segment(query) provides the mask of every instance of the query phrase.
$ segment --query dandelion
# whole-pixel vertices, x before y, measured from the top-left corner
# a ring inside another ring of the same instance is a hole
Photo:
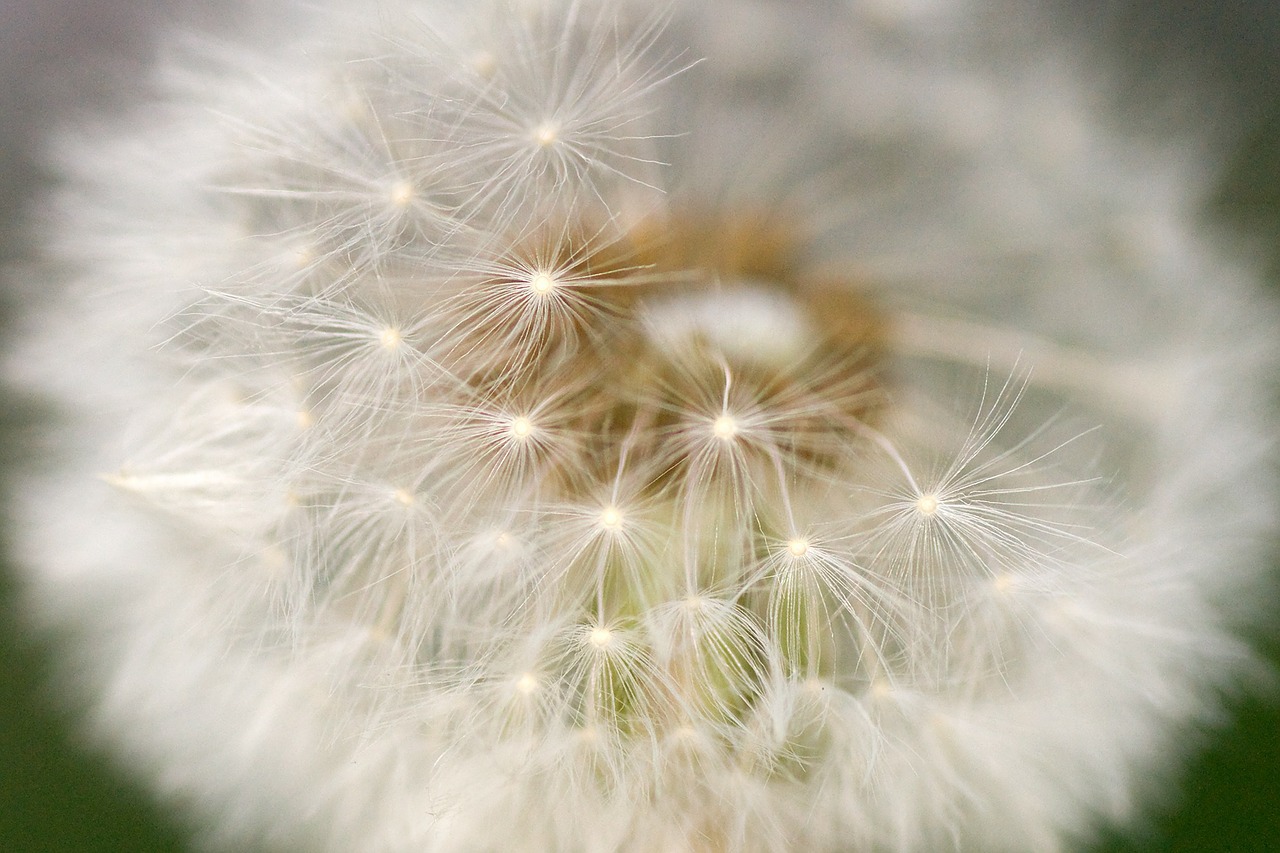
[[[993,22],[985,4],[675,4],[661,14],[606,0],[473,3],[396,0],[367,13],[310,7],[271,55],[200,44],[161,65],[158,97],[112,135],[62,145],[66,185],[48,211],[47,276],[67,278],[8,362],[13,380],[59,406],[52,458],[15,496],[35,602],[60,626],[73,626],[96,722],[166,795],[191,804],[215,845],[335,850],[1057,850],[1133,813],[1153,772],[1169,768],[1183,739],[1255,665],[1237,629],[1256,617],[1272,506],[1264,378],[1272,368],[1271,305],[1186,224],[1197,190],[1178,146],[1138,153],[1112,131],[1065,54]]]

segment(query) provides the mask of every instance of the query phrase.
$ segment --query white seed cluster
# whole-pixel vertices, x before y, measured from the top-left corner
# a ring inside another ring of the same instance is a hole
[[[668,742],[677,731],[699,733],[701,762],[804,788],[847,769],[850,756],[830,739],[849,721],[824,721],[823,683],[861,709],[872,684],[939,694],[1001,692],[1028,639],[1022,605],[996,590],[995,577],[1063,575],[1104,553],[1059,505],[1090,505],[1080,486],[1037,480],[1035,500],[1019,498],[1044,466],[1030,452],[993,450],[1019,386],[1001,381],[978,404],[979,426],[952,419],[939,434],[967,437],[962,450],[903,424],[878,376],[874,334],[876,308],[851,300],[836,331],[816,285],[775,257],[771,266],[731,245],[736,210],[681,212],[624,167],[653,159],[638,98],[668,71],[647,55],[626,56],[606,17],[583,22],[559,11],[506,25],[490,72],[477,78],[457,53],[355,60],[336,84],[350,108],[334,112],[306,98],[247,130],[215,189],[248,237],[240,252],[260,254],[188,310],[174,347],[193,358],[191,383],[237,389],[214,413],[197,400],[187,427],[141,460],[158,508],[178,508],[205,483],[188,469],[204,447],[265,429],[242,449],[235,486],[258,495],[286,483],[282,499],[240,530],[251,549],[286,557],[270,595],[304,647],[318,624],[365,634],[404,679],[427,682],[413,709],[432,728],[477,727],[453,748],[462,755],[519,742],[534,760],[577,731],[597,735],[583,785],[633,797],[666,783]],[[908,458],[949,461],[947,504],[918,485]],[[582,43],[602,58],[564,81],[551,73],[562,52]],[[307,243],[306,261],[286,277],[268,260],[295,242]],[[494,683],[515,685],[510,702],[463,715]],[[264,426],[260,409],[276,405],[309,416]],[[378,212],[378,188],[390,186],[390,206]],[[526,124],[537,146],[516,146]]]
[[[1107,411],[1124,371],[1026,335],[904,312],[885,291],[904,267],[818,263],[826,209],[864,201],[775,202],[768,188],[706,191],[697,146],[733,155],[715,125],[736,85],[784,88],[765,55],[752,72],[694,67],[681,39],[697,40],[705,10],[677,8],[666,21],[595,0],[464,5],[426,1],[384,7],[373,25],[337,17],[297,67],[201,70],[166,118],[98,157],[134,170],[102,169],[67,206],[100,244],[63,250],[78,264],[110,258],[82,280],[134,300],[112,321],[144,345],[102,362],[131,380],[70,389],[125,448],[104,479],[120,493],[101,500],[162,557],[137,570],[170,592],[140,599],[137,633],[120,635],[146,665],[195,646],[172,689],[131,686],[132,657],[111,658],[117,695],[146,695],[162,736],[155,761],[204,797],[227,839],[300,837],[332,850],[528,850],[1053,849],[1099,813],[1118,815],[1136,769],[1159,753],[1166,732],[1206,707],[1194,678],[1211,685],[1246,657],[1199,595],[1219,556],[1165,562],[1185,552],[1183,476],[1130,472],[1199,470],[1181,446],[1225,433],[1154,416],[1138,425],[1159,447],[1130,453],[1128,414]],[[1210,454],[1220,470],[1246,469],[1257,457],[1246,425]],[[1072,409],[1113,429],[1100,439],[1051,414]],[[982,129],[953,122],[942,149],[955,151]],[[235,806],[242,781],[259,780],[264,805]],[[775,146],[802,132],[784,115],[769,140]],[[1169,510],[1165,530],[1131,502]],[[778,3],[777,21],[808,18]],[[1027,354],[1001,361],[1012,337]],[[202,742],[201,725],[231,742]]]

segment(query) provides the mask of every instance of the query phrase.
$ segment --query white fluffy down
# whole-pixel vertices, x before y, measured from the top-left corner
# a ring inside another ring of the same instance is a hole
[[[213,844],[342,851],[507,850],[1055,850],[1125,818],[1255,663],[1236,632],[1256,618],[1266,569],[1259,544],[1276,518],[1265,379],[1274,366],[1276,314],[1250,279],[1191,229],[1204,171],[1179,143],[1120,138],[1066,46],[1043,42],[1001,3],[678,2],[664,15],[605,0],[387,0],[371,12],[299,10],[295,36],[269,51],[207,44],[160,64],[155,98],[131,110],[111,139],[68,134],[57,157],[68,181],[48,210],[47,265],[62,290],[30,318],[7,372],[59,409],[48,463],[17,490],[15,536],[40,616],[74,633],[65,651],[100,731],[166,795],[195,809]],[[872,378],[844,374],[815,354],[824,314],[754,273],[698,291],[639,256],[597,260],[646,228],[678,230],[688,213],[787,226],[787,267],[800,282],[839,282],[875,308]]]

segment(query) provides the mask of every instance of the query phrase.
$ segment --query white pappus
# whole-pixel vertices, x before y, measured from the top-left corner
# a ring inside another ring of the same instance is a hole
[[[315,3],[288,13],[290,36],[270,47],[189,41],[157,64],[156,96],[96,130],[62,134],[55,161],[67,178],[46,210],[42,295],[7,363],[8,380],[54,404],[48,454],[12,500],[32,608],[75,635],[67,647],[98,727],[169,796],[196,812],[212,845],[313,850],[845,851],[1058,850],[1128,817],[1257,662],[1240,636],[1266,602],[1264,543],[1275,518],[1267,381],[1275,367],[1274,312],[1251,277],[1197,234],[1192,216],[1209,174],[1195,145],[1122,135],[1069,52],[998,2],[675,2],[658,13],[624,0],[387,0],[361,10]]]

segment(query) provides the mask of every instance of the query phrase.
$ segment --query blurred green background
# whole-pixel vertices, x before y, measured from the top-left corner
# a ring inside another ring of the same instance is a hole
[[[1248,128],[1207,216],[1231,222],[1270,249],[1272,287],[1280,280],[1280,3],[1269,0],[1240,0],[1236,2],[1079,0],[1060,4],[1072,26],[1086,30],[1101,54],[1128,57],[1129,85],[1144,86],[1168,76],[1202,80],[1218,96],[1232,102]],[[0,851],[82,851],[86,853],[184,850],[186,833],[172,812],[150,801],[144,789],[78,736],[74,721],[58,710],[46,685],[49,656],[24,633],[15,605],[13,573],[5,565],[0,572]],[[21,211],[41,182],[31,155],[50,116],[79,104],[92,103],[103,78],[86,70],[111,66],[125,75],[141,66],[149,49],[146,37],[158,15],[171,18],[216,17],[207,7],[156,0],[0,0],[0,146],[0,259],[22,256]],[[1179,793],[1153,810],[1145,827],[1108,834],[1096,848],[1107,853],[1154,853],[1158,851],[1280,851],[1280,696],[1248,696],[1234,703],[1234,726],[1208,736],[1207,746],[1189,766]],[[0,477],[17,461],[11,436],[23,412],[8,402],[0,410]],[[1280,667],[1280,616],[1273,635],[1258,638]]]

